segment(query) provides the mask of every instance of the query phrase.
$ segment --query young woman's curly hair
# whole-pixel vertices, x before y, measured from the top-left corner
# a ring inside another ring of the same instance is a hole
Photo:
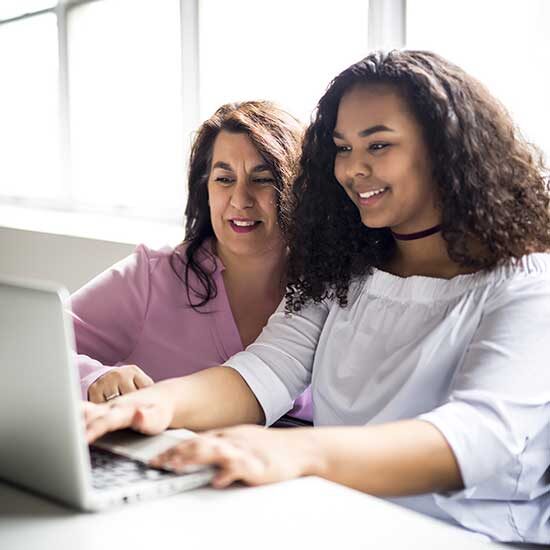
[[[318,302],[328,297],[337,299],[341,306],[346,306],[349,285],[352,279],[371,273],[373,267],[383,267],[395,250],[395,242],[389,228],[373,229],[363,225],[357,209],[334,177],[335,147],[332,136],[342,95],[356,85],[387,84],[394,86],[406,101],[420,124],[429,153],[442,216],[442,233],[451,259],[460,265],[476,270],[489,269],[502,262],[519,258],[526,253],[549,250],[550,245],[549,180],[540,152],[523,139],[503,106],[474,78],[436,54],[423,51],[392,51],[388,53],[375,52],[345,70],[332,81],[317,106],[315,117],[306,132],[302,153],[300,174],[295,183],[291,199],[293,214],[288,234],[290,249],[286,307],[288,312],[299,311],[308,301]]]

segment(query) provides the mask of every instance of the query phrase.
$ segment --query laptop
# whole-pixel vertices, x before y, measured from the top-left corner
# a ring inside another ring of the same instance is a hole
[[[4,480],[82,510],[93,511],[144,499],[177,493],[207,484],[213,478],[214,470],[208,467],[196,468],[183,475],[149,467],[146,463],[150,458],[194,434],[186,430],[170,430],[156,436],[145,436],[128,430],[105,435],[90,448],[86,442],[80,397],[72,322],[64,311],[68,302],[68,292],[55,284],[2,279],[0,283],[0,479]]]

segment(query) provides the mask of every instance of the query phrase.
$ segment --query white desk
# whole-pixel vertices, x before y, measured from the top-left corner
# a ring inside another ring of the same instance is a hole
[[[311,477],[259,488],[237,487],[221,490],[205,488],[162,499],[129,505],[103,513],[90,514],[78,513],[0,482],[0,550],[121,550],[230,549],[281,550],[334,548],[346,550],[372,548],[378,550],[398,549],[495,550],[502,546],[484,543],[471,534],[378,499],[318,478]]]

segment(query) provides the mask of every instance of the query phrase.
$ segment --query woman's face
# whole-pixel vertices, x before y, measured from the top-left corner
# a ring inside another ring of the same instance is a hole
[[[335,177],[359,210],[363,224],[372,228],[388,227],[398,233],[415,233],[439,224],[441,216],[436,204],[436,188],[432,179],[431,164],[421,128],[402,97],[395,88],[389,85],[376,85],[355,86],[341,98],[333,137],[337,149],[334,166]]]
[[[277,217],[277,193],[274,176],[266,163],[246,134],[220,131],[214,142],[211,168],[208,181],[208,191],[211,221],[217,241],[218,254],[258,255],[275,250],[282,250],[283,240]]]

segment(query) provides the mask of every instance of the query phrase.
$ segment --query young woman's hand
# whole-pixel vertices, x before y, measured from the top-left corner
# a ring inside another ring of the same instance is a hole
[[[174,407],[171,402],[163,393],[158,384],[152,387],[122,396],[107,403],[97,404],[83,401],[83,408],[87,441],[90,443],[106,433],[125,428],[130,428],[142,433],[150,435],[161,433],[169,427],[174,417]]]
[[[220,470],[212,482],[213,486],[219,488],[225,487],[236,481],[241,481],[249,485],[261,485],[295,478],[314,473],[320,456],[313,449],[313,443],[310,435],[312,428],[274,429],[267,429],[258,426],[247,425],[205,432],[199,437],[184,441],[152,460],[151,465],[185,473],[186,468],[195,465],[216,465]]]
[[[97,403],[102,403],[118,397],[125,394],[153,385],[154,381],[143,371],[137,365],[128,365],[115,368],[100,377],[91,384],[88,390],[88,396],[90,402]]]

